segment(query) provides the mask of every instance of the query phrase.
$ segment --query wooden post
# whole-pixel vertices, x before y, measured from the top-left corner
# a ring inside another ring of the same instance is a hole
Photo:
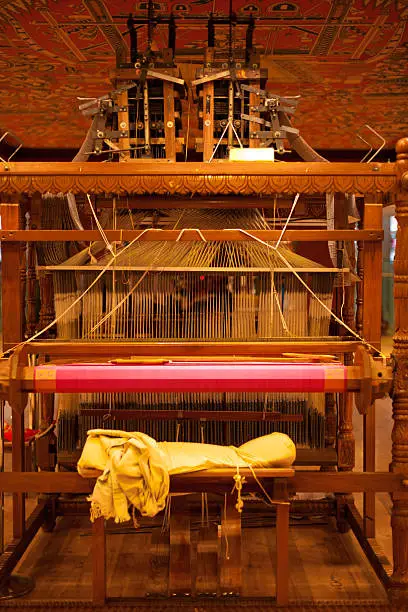
[[[338,404],[339,408],[338,455],[338,469],[344,471],[350,471],[354,468],[355,462],[355,440],[352,421],[353,403],[353,398],[350,392],[339,396]],[[340,193],[335,193],[335,207],[334,212],[336,229],[344,229],[349,228],[348,217],[348,203],[344,194]],[[335,292],[336,314],[347,318],[348,310],[347,306],[350,299],[350,287],[338,287]],[[337,243],[338,253],[338,263],[339,267],[344,267],[345,261],[344,253],[346,252],[346,246],[344,242]],[[345,354],[345,364],[349,365],[352,358],[350,354]],[[349,333],[341,326],[339,330],[340,335]],[[342,314],[343,299],[344,301],[344,311]]]
[[[21,282],[20,272],[22,263],[22,252],[20,243],[2,242],[2,322],[3,344],[3,351],[6,351],[22,341],[23,337],[24,307],[24,303],[22,299]],[[11,230],[21,229],[20,206],[18,202],[12,203],[1,203],[0,206],[2,229]]]
[[[394,284],[395,328],[393,353],[396,366],[393,397],[393,413],[394,425],[392,435],[392,462],[390,468],[392,472],[402,473],[408,479],[408,137],[398,141],[396,148],[397,154],[397,166],[401,181],[400,186],[401,190],[396,200],[396,216],[398,224],[396,252],[394,264]],[[408,600],[408,492],[406,493],[396,493],[392,495],[393,504],[391,522],[393,537],[393,573],[390,579],[389,597],[393,603],[407,606]]]
[[[104,605],[106,600],[106,544],[105,521],[104,517],[99,517],[92,523],[92,570],[93,574],[92,581],[93,604]]]
[[[362,336],[376,348],[381,348],[382,296],[380,280],[382,276],[382,246],[381,242],[368,242],[364,245],[363,258],[364,275],[362,281],[363,300],[365,307],[362,314]],[[376,457],[375,446],[376,437],[375,430],[376,425],[375,404],[368,407],[367,413],[363,417],[363,470],[369,472],[375,472]],[[364,229],[382,230],[382,199],[375,194],[368,196],[364,204]],[[371,538],[375,538],[375,493],[370,492],[363,495],[363,524],[365,536]]]
[[[278,503],[276,509],[276,602],[279,606],[288,605],[289,566],[289,518],[290,502]]]
[[[176,132],[175,124],[174,99],[174,87],[172,83],[163,80],[164,120],[165,144],[165,152],[166,158],[172,161],[176,161],[176,140],[175,136]]]
[[[250,137],[250,134],[256,131],[259,127],[255,122],[249,122],[249,132],[248,136],[249,140],[249,148],[260,148],[260,139]],[[249,114],[255,117],[259,117],[259,112],[253,111],[252,112],[251,108],[257,106],[261,103],[258,95],[250,91],[249,96]],[[250,85],[256,87],[260,87],[259,81],[257,82],[251,82]]]
[[[120,155],[120,159],[125,161],[130,159],[130,138],[129,140],[130,132],[130,128],[128,104],[128,91],[124,91],[117,95],[118,97],[117,103],[119,108],[118,113],[118,128],[120,136],[119,136],[118,141],[119,149],[124,150]]]
[[[203,161],[209,161],[213,153],[214,147],[214,84],[211,82],[203,85]]]
[[[5,242],[2,246],[2,314],[3,352],[23,341],[24,307],[21,279],[22,253],[21,244],[17,242],[13,244]],[[25,459],[24,432],[24,415],[23,406],[12,403],[12,415],[13,438],[12,447],[12,470],[18,472],[24,471]],[[19,203],[0,203],[0,209],[2,228],[12,230],[21,229],[21,213]],[[13,494],[13,538],[21,538],[25,529],[25,497],[23,493]]]

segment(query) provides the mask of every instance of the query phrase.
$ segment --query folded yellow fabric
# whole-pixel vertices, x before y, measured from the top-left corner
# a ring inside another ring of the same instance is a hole
[[[130,519],[128,508],[131,504],[144,516],[154,516],[164,508],[169,491],[170,475],[222,467],[288,467],[294,462],[296,454],[295,445],[287,435],[276,432],[250,441],[238,448],[206,444],[178,442],[159,442],[140,432],[129,432],[110,430],[90,430],[82,454],[77,466],[79,474],[87,478],[93,469],[104,472],[98,479],[91,497],[91,521],[100,516],[112,518],[119,523]]]

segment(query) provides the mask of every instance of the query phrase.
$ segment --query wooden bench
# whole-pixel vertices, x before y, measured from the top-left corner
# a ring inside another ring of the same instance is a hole
[[[218,531],[203,532],[204,539],[202,548],[197,550],[197,565],[204,567],[212,566],[212,580],[200,594],[211,595],[235,596],[240,595],[242,579],[241,524],[241,514],[236,510],[237,495],[235,491],[231,493],[234,483],[235,469],[217,469],[172,476],[170,485],[171,499],[171,508],[169,530],[169,568],[168,591],[160,595],[181,596],[191,595],[194,590],[191,567],[191,551],[190,518],[186,507],[185,496],[175,494],[202,493],[218,493],[224,495],[225,502],[221,511],[221,523]],[[289,517],[288,480],[294,476],[294,469],[262,469],[262,484],[276,508],[276,604],[285,606],[288,602],[288,586],[289,570],[288,563]],[[98,605],[105,604],[107,597],[106,560],[106,543],[105,520],[99,517],[93,524],[92,547],[93,571],[93,602]],[[240,475],[246,478],[242,490],[244,495],[253,492],[261,493],[261,487],[249,469],[240,469]],[[200,578],[197,570],[196,586]]]

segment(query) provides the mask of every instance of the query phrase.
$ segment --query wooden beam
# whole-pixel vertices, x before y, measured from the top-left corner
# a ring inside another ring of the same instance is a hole
[[[229,230],[199,230],[189,229],[182,232],[178,230],[152,229],[147,230],[104,230],[106,237],[110,242],[128,242],[140,237],[140,241],[202,241],[203,237],[209,241],[248,241],[252,240],[251,236],[266,241],[277,241],[281,234],[281,230],[248,230],[249,236],[237,229]],[[101,240],[101,234],[96,230],[31,230],[1,229],[0,238],[3,244],[19,242],[88,242]],[[383,230],[326,230],[307,229],[303,230],[285,230],[285,241],[320,242],[340,240],[349,241],[368,241],[373,243],[383,241]]]
[[[354,352],[361,343],[357,341],[348,341],[332,340],[328,338],[321,341],[306,341],[302,339],[290,342],[282,341],[260,342],[256,343],[248,342],[159,342],[88,342],[34,341],[24,346],[21,351],[21,360],[28,354],[48,355],[52,357],[62,357],[67,363],[70,359],[93,358],[114,358],[136,356],[168,358],[178,356],[202,357],[207,356],[237,356],[270,357],[280,355],[284,353],[329,354],[338,355]]]
[[[161,163],[157,160],[137,160],[122,164],[103,164],[92,162],[11,162],[0,166],[0,193],[71,193],[118,194],[177,194],[214,195],[219,193],[269,196],[278,193],[307,193],[312,194],[329,192],[370,193],[398,190],[398,179],[395,163],[351,163],[289,162],[284,164],[218,161],[210,164],[205,162],[189,162],[181,164],[169,162]]]
[[[408,495],[408,487],[403,484],[405,480],[404,476],[398,473],[380,472],[372,473],[318,472],[296,471],[294,475],[292,469],[256,468],[255,472],[258,479],[266,482],[271,481],[275,478],[288,478],[289,489],[299,492],[313,492],[322,491],[350,493],[369,491],[398,493]],[[52,472],[20,473],[5,472],[0,474],[0,491],[20,493],[24,492],[39,493],[77,493],[88,494],[93,491],[94,479],[84,478],[75,473],[56,473]],[[171,476],[171,492],[218,491],[231,491],[235,470],[227,468]],[[239,473],[247,479],[243,491],[258,490],[258,483],[254,480],[251,470],[242,468]]]
[[[2,164],[0,170],[0,176],[17,176],[24,177],[37,176],[41,177],[60,176],[94,177],[101,176],[170,176],[174,178],[178,176],[224,176],[228,175],[235,176],[323,176],[368,177],[373,176],[396,177],[396,165],[392,163],[376,163],[336,162],[328,164],[324,162],[288,162],[284,164],[276,164],[268,162],[232,162],[228,161],[216,162],[210,166],[205,162],[187,162],[182,164],[169,162],[158,166],[156,160],[138,160],[134,163],[122,164],[102,164],[90,162],[9,162],[6,170]]]

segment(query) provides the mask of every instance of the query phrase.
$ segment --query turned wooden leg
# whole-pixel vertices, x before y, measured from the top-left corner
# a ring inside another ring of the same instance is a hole
[[[339,421],[338,444],[338,467],[339,471],[352,471],[355,464],[355,442],[352,419],[353,409],[353,399],[352,394],[346,393],[339,397]]]
[[[395,322],[394,346],[393,353],[396,364],[393,398],[393,415],[394,423],[392,435],[392,462],[390,468],[392,472],[402,473],[408,480],[408,137],[397,142],[397,165],[401,181],[402,191],[396,201],[396,216],[398,223],[397,242],[394,266],[394,288]],[[394,604],[401,605],[404,609],[408,609],[408,493],[398,493],[392,495],[393,503],[391,523],[393,539],[393,555],[394,569],[390,581],[389,597]]]
[[[375,472],[376,466],[376,442],[375,427],[376,425],[375,402],[368,409],[367,414],[363,416],[363,447],[364,451],[363,458],[364,463],[363,468],[364,472]],[[367,538],[375,538],[375,493],[364,493],[363,500],[363,525],[364,533]]]
[[[353,396],[349,393],[344,395],[340,396],[339,403],[339,423],[338,446],[338,471],[352,471],[355,464],[355,440],[353,430],[352,418],[353,406]],[[345,506],[348,500],[352,499],[350,495],[336,495],[337,507],[336,517],[337,527],[340,533],[345,533],[349,530],[349,526],[345,518]]]

